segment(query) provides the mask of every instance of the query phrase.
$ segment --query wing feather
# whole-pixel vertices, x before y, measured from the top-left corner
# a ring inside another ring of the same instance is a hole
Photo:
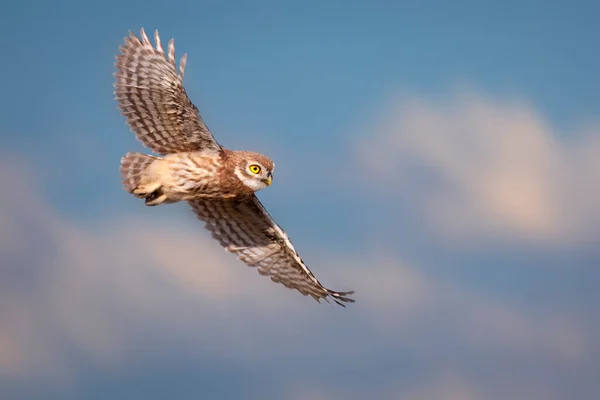
[[[157,153],[162,154],[187,151],[219,151],[221,147],[216,141],[202,119],[198,110],[189,99],[183,85],[183,78],[187,55],[184,54],[179,63],[179,70],[176,69],[174,40],[169,40],[167,58],[166,58],[157,30],[155,34],[155,49],[142,27],[140,34],[141,39],[130,33],[116,58],[115,66],[118,70],[115,74],[115,95],[119,108],[137,139]]]
[[[205,228],[209,230],[214,238],[228,251],[236,255],[242,261],[248,265],[258,269],[259,274],[270,277],[273,282],[279,283],[290,289],[294,289],[305,295],[310,295],[317,301],[330,299],[342,306],[347,302],[355,302],[349,296],[355,292],[336,292],[323,286],[305,264],[298,254],[285,232],[271,217],[255,195],[248,197],[222,200],[204,199],[196,199],[187,201],[199,219],[205,222]]]

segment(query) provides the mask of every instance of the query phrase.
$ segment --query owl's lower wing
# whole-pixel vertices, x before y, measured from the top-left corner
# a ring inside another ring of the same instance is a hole
[[[183,78],[186,61],[186,54],[181,58],[178,72],[175,65],[174,42],[171,38],[168,47],[168,59],[164,54],[157,30],[155,34],[156,49],[154,48],[142,28],[140,33],[141,39],[130,33],[116,58],[115,66],[118,70],[115,74],[115,95],[120,109],[138,140],[155,152],[161,154],[196,150],[218,151],[220,146],[204,123],[197,109],[189,99],[183,86]]]
[[[199,219],[205,222],[205,226],[226,250],[237,255],[240,260],[250,266],[258,268],[259,273],[270,277],[272,281],[282,284],[291,289],[295,289],[304,295],[309,295],[318,301],[322,299],[331,300],[344,307],[344,302],[355,302],[349,296],[355,292],[338,292],[325,288],[316,278],[304,263],[294,248],[287,235],[276,223],[267,212],[255,195],[241,199],[213,200],[201,199],[189,200],[188,202]]]

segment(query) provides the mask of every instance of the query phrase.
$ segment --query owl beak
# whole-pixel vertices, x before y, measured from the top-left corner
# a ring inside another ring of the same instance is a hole
[[[269,173],[267,177],[268,178],[263,181],[265,182],[267,186],[270,186],[272,182],[272,174]]]

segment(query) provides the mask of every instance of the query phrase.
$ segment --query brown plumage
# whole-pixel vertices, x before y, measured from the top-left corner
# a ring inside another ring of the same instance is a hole
[[[262,206],[255,193],[271,184],[275,165],[269,157],[255,152],[229,150],[219,145],[204,123],[197,109],[190,101],[183,86],[183,77],[187,57],[183,56],[176,70],[174,42],[170,40],[166,57],[157,31],[154,36],[156,44],[154,48],[142,28],[139,38],[133,34],[127,37],[116,58],[115,93],[121,111],[138,140],[163,157],[128,152],[121,160],[121,173],[125,190],[137,197],[144,198],[147,206],[187,201],[198,218],[205,222],[205,226],[226,250],[232,253],[249,266],[257,267],[260,274],[268,276],[274,281],[317,299],[331,299],[338,304],[355,301],[348,297],[354,292],[338,292],[325,288],[305,265],[286,234]]]

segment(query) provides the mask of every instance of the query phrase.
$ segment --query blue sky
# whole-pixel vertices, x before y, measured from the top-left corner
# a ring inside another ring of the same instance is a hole
[[[203,394],[208,398],[405,398],[412,399],[595,398],[598,392],[600,320],[595,311],[598,302],[600,201],[600,95],[597,4],[531,1],[481,2],[218,1],[161,2],[8,2],[2,6],[0,32],[4,40],[0,110],[0,186],[5,187],[0,215],[0,398],[162,398],[164,393]],[[258,195],[281,224],[316,275],[330,287],[356,289],[358,303],[340,312],[276,286],[222,252],[183,205],[148,208],[121,189],[117,164],[124,152],[143,150],[117,111],[112,92],[114,56],[125,35],[143,26],[148,33],[158,28],[163,42],[174,36],[177,55],[188,54],[185,87],[219,142],[230,148],[256,150],[276,161],[275,184]]]

